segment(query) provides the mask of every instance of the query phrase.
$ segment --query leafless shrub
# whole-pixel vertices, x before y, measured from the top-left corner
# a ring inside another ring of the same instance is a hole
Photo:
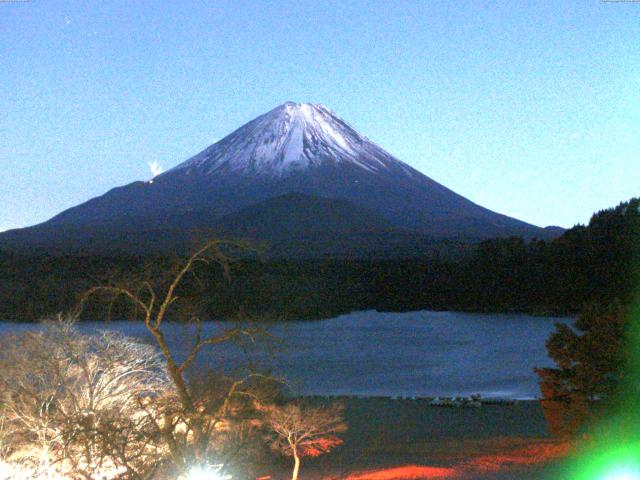
[[[72,322],[59,319],[53,322],[46,322],[41,329],[2,337],[0,348],[0,402],[7,429],[11,432],[6,447],[8,461],[18,463],[38,476],[55,474],[77,479],[112,478],[148,478],[162,462],[167,454],[156,430],[159,400],[170,394],[171,388],[162,357],[153,347],[113,332],[81,334]]]
[[[347,427],[343,420],[343,407],[339,404],[334,404],[329,407],[312,406],[299,403],[291,403],[282,406],[278,405],[272,405],[264,408],[267,427],[273,433],[271,446],[274,450],[284,455],[293,457],[294,461],[292,480],[297,480],[300,468],[301,458],[307,456],[317,456],[329,452],[343,442],[338,436],[339,433],[346,431]]]

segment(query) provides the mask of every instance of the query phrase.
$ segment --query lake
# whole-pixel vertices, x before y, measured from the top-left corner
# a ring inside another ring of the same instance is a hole
[[[485,397],[524,399],[539,397],[538,379],[532,368],[553,365],[546,353],[545,342],[551,332],[555,321],[569,323],[572,319],[528,316],[421,311],[401,313],[383,313],[372,311],[361,311],[325,320],[292,322],[272,326],[269,330],[273,336],[282,340],[282,346],[274,351],[270,348],[250,348],[247,353],[235,346],[214,347],[203,353],[199,361],[228,369],[238,364],[247,362],[269,367],[273,372],[286,378],[294,392],[307,395],[413,396],[458,396],[478,393]],[[142,322],[114,322],[108,323],[84,322],[81,327],[84,331],[99,328],[116,329],[133,336],[149,338]],[[185,352],[193,331],[190,327],[167,323],[167,337],[173,345]],[[39,327],[34,325],[1,323],[0,332],[15,331]],[[227,324],[207,321],[204,332],[213,333],[231,327]]]

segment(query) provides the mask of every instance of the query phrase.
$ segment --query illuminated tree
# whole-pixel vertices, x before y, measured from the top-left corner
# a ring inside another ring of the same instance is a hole
[[[273,434],[271,446],[274,450],[284,455],[293,457],[294,461],[292,480],[297,480],[300,468],[301,458],[309,456],[318,456],[328,452],[343,442],[336,434],[346,431],[347,427],[343,420],[343,407],[338,403],[326,408],[297,404],[289,404],[282,406],[265,406],[266,424]]]
[[[263,377],[252,372],[237,380],[222,376],[216,391],[204,389],[187,374],[203,349],[233,341],[255,344],[256,336],[262,333],[262,329],[239,324],[221,329],[213,335],[205,336],[199,309],[202,299],[211,295],[211,291],[199,291],[198,286],[205,283],[200,281],[199,275],[208,275],[216,266],[228,279],[231,265],[230,257],[223,252],[223,248],[247,249],[242,243],[213,240],[206,243],[182,263],[177,263],[173,269],[163,272],[147,272],[141,276],[113,282],[91,288],[83,296],[80,303],[81,310],[92,297],[96,296],[110,306],[123,299],[134,307],[134,316],[140,317],[162,353],[168,374],[173,385],[174,399],[165,402],[162,412],[163,418],[155,425],[165,444],[175,474],[179,475],[198,465],[206,465],[213,460],[220,464],[224,440],[232,436],[223,433],[230,431],[230,424],[234,423],[239,428],[243,428],[234,416],[238,410],[239,399],[255,397],[259,393],[254,384]],[[192,343],[185,355],[169,343],[165,334],[166,321],[185,321],[194,326],[193,338],[183,340],[187,344]]]
[[[154,420],[148,406],[166,394],[171,387],[161,357],[155,348],[113,332],[81,334],[71,321],[44,323],[41,329],[3,337],[0,347],[0,403],[10,435],[6,435],[8,459],[41,476],[61,475],[67,478],[93,479],[98,474],[107,478],[145,478],[161,464],[165,456],[162,446],[154,434]]]

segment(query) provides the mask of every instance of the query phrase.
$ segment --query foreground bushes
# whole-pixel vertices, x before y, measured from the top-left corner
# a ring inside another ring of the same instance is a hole
[[[22,474],[37,477],[61,476],[65,478],[145,478],[161,466],[165,450],[158,429],[161,420],[164,400],[171,396],[172,389],[161,358],[155,348],[114,332],[100,332],[83,336],[71,322],[47,322],[40,330],[5,336],[0,344],[0,409],[4,420],[3,431],[4,461],[21,466]]]
[[[293,408],[307,430],[300,444],[299,455],[309,455],[307,441],[315,442],[314,455],[327,452],[341,441],[334,434],[345,429],[340,410],[276,403],[280,388],[274,382],[262,377],[235,379],[204,369],[188,377],[186,387],[193,408],[186,408],[168,370],[165,355],[156,347],[118,333],[106,331],[81,333],[74,321],[59,319],[42,323],[41,328],[0,337],[0,480],[55,479],[113,480],[182,478],[193,468],[211,473],[210,468],[226,471],[232,470],[236,476],[249,478],[257,457],[267,452],[267,444],[277,441],[274,419],[289,418],[287,414]],[[291,452],[276,450],[287,456]]]

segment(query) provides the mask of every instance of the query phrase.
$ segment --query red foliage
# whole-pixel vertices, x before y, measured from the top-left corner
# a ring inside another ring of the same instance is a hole
[[[328,436],[321,438],[317,439],[313,444],[307,445],[303,445],[300,450],[301,456],[315,457],[330,452],[334,448],[342,444],[344,442],[336,436]]]
[[[349,476],[346,480],[413,480],[432,479],[451,478],[456,475],[456,470],[452,468],[411,465],[360,473]]]
[[[499,471],[510,467],[543,464],[555,459],[565,457],[570,451],[570,444],[565,442],[563,443],[545,443],[537,444],[503,453],[478,457],[460,467],[465,470],[486,471]]]
[[[570,443],[542,442],[502,453],[480,456],[451,468],[410,465],[357,473],[351,475],[345,480],[419,480],[449,478],[468,478],[468,472],[495,472],[508,469],[513,467],[543,464],[555,459],[563,457],[570,453]]]

